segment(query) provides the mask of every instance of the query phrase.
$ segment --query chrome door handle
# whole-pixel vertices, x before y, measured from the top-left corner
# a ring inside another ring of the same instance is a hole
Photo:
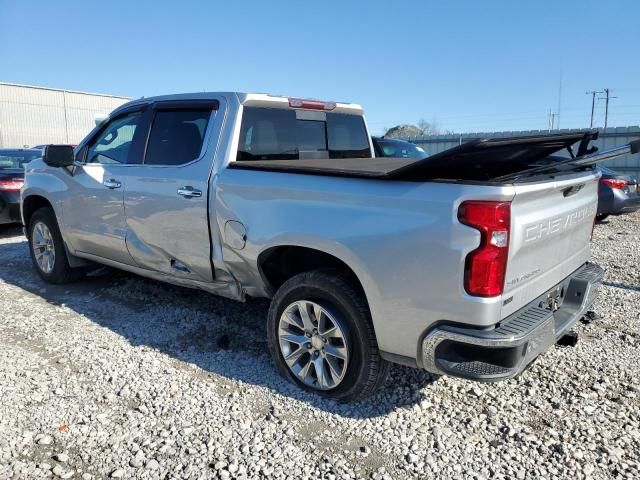
[[[103,183],[104,186],[111,189],[120,188],[121,186],[121,182],[118,181],[113,179],[108,179],[110,180],[104,180]]]
[[[200,197],[202,196],[202,192],[190,186],[184,186],[186,187],[179,188],[177,191],[178,195],[182,196],[186,198],[193,198]]]

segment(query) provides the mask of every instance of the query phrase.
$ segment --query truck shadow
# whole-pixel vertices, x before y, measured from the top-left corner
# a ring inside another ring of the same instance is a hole
[[[22,235],[22,224],[4,224],[0,226],[0,239],[10,238]]]
[[[606,286],[632,291],[640,291],[640,285],[635,285],[622,283],[618,282],[602,281],[602,284]]]
[[[47,285],[33,271],[25,241],[17,243],[0,243],[0,279],[39,296],[52,305],[64,305],[93,322],[109,329],[125,338],[133,346],[145,345],[169,355],[178,360],[195,365],[207,372],[251,384],[268,388],[282,395],[311,405],[324,411],[351,418],[368,418],[383,415],[401,406],[419,403],[428,396],[426,387],[438,378],[422,370],[394,365],[386,385],[371,398],[355,404],[341,404],[304,391],[281,378],[275,370],[268,354],[264,324],[268,309],[268,301],[261,299],[250,300],[244,304],[199,291],[169,285],[103,267],[77,283],[62,285]]]

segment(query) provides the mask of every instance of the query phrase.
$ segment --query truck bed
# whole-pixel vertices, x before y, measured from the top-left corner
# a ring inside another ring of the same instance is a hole
[[[230,168],[344,177],[369,178],[384,180],[397,180],[422,181],[440,179],[453,179],[479,181],[489,181],[495,178],[519,172],[532,167],[540,167],[540,163],[555,153],[569,148],[577,142],[582,142],[578,154],[587,153],[586,145],[598,132],[576,133],[475,140],[422,159],[392,158],[386,157],[372,158],[299,159],[277,160],[248,160],[231,162]],[[567,159],[560,157],[558,161]]]

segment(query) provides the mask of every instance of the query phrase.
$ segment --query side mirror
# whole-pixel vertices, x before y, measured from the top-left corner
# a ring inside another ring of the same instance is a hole
[[[74,151],[72,146],[68,145],[47,145],[44,150],[43,161],[48,165],[52,167],[66,167],[74,164]]]

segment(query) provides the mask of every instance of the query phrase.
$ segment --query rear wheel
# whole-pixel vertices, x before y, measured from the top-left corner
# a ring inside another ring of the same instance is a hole
[[[609,215],[607,214],[597,214],[596,217],[596,221],[600,222],[606,219]]]
[[[319,270],[296,275],[282,285],[272,300],[268,320],[268,334],[270,350],[278,371],[284,376],[303,388],[316,392],[323,396],[343,401],[351,401],[367,397],[383,384],[388,374],[389,364],[380,357],[368,306],[362,294],[344,277],[338,272]]]
[[[29,249],[34,267],[42,279],[49,283],[60,284],[76,280],[84,276],[85,270],[80,268],[70,268],[66,252],[54,212],[51,208],[45,207],[37,210],[30,218],[28,228]]]

